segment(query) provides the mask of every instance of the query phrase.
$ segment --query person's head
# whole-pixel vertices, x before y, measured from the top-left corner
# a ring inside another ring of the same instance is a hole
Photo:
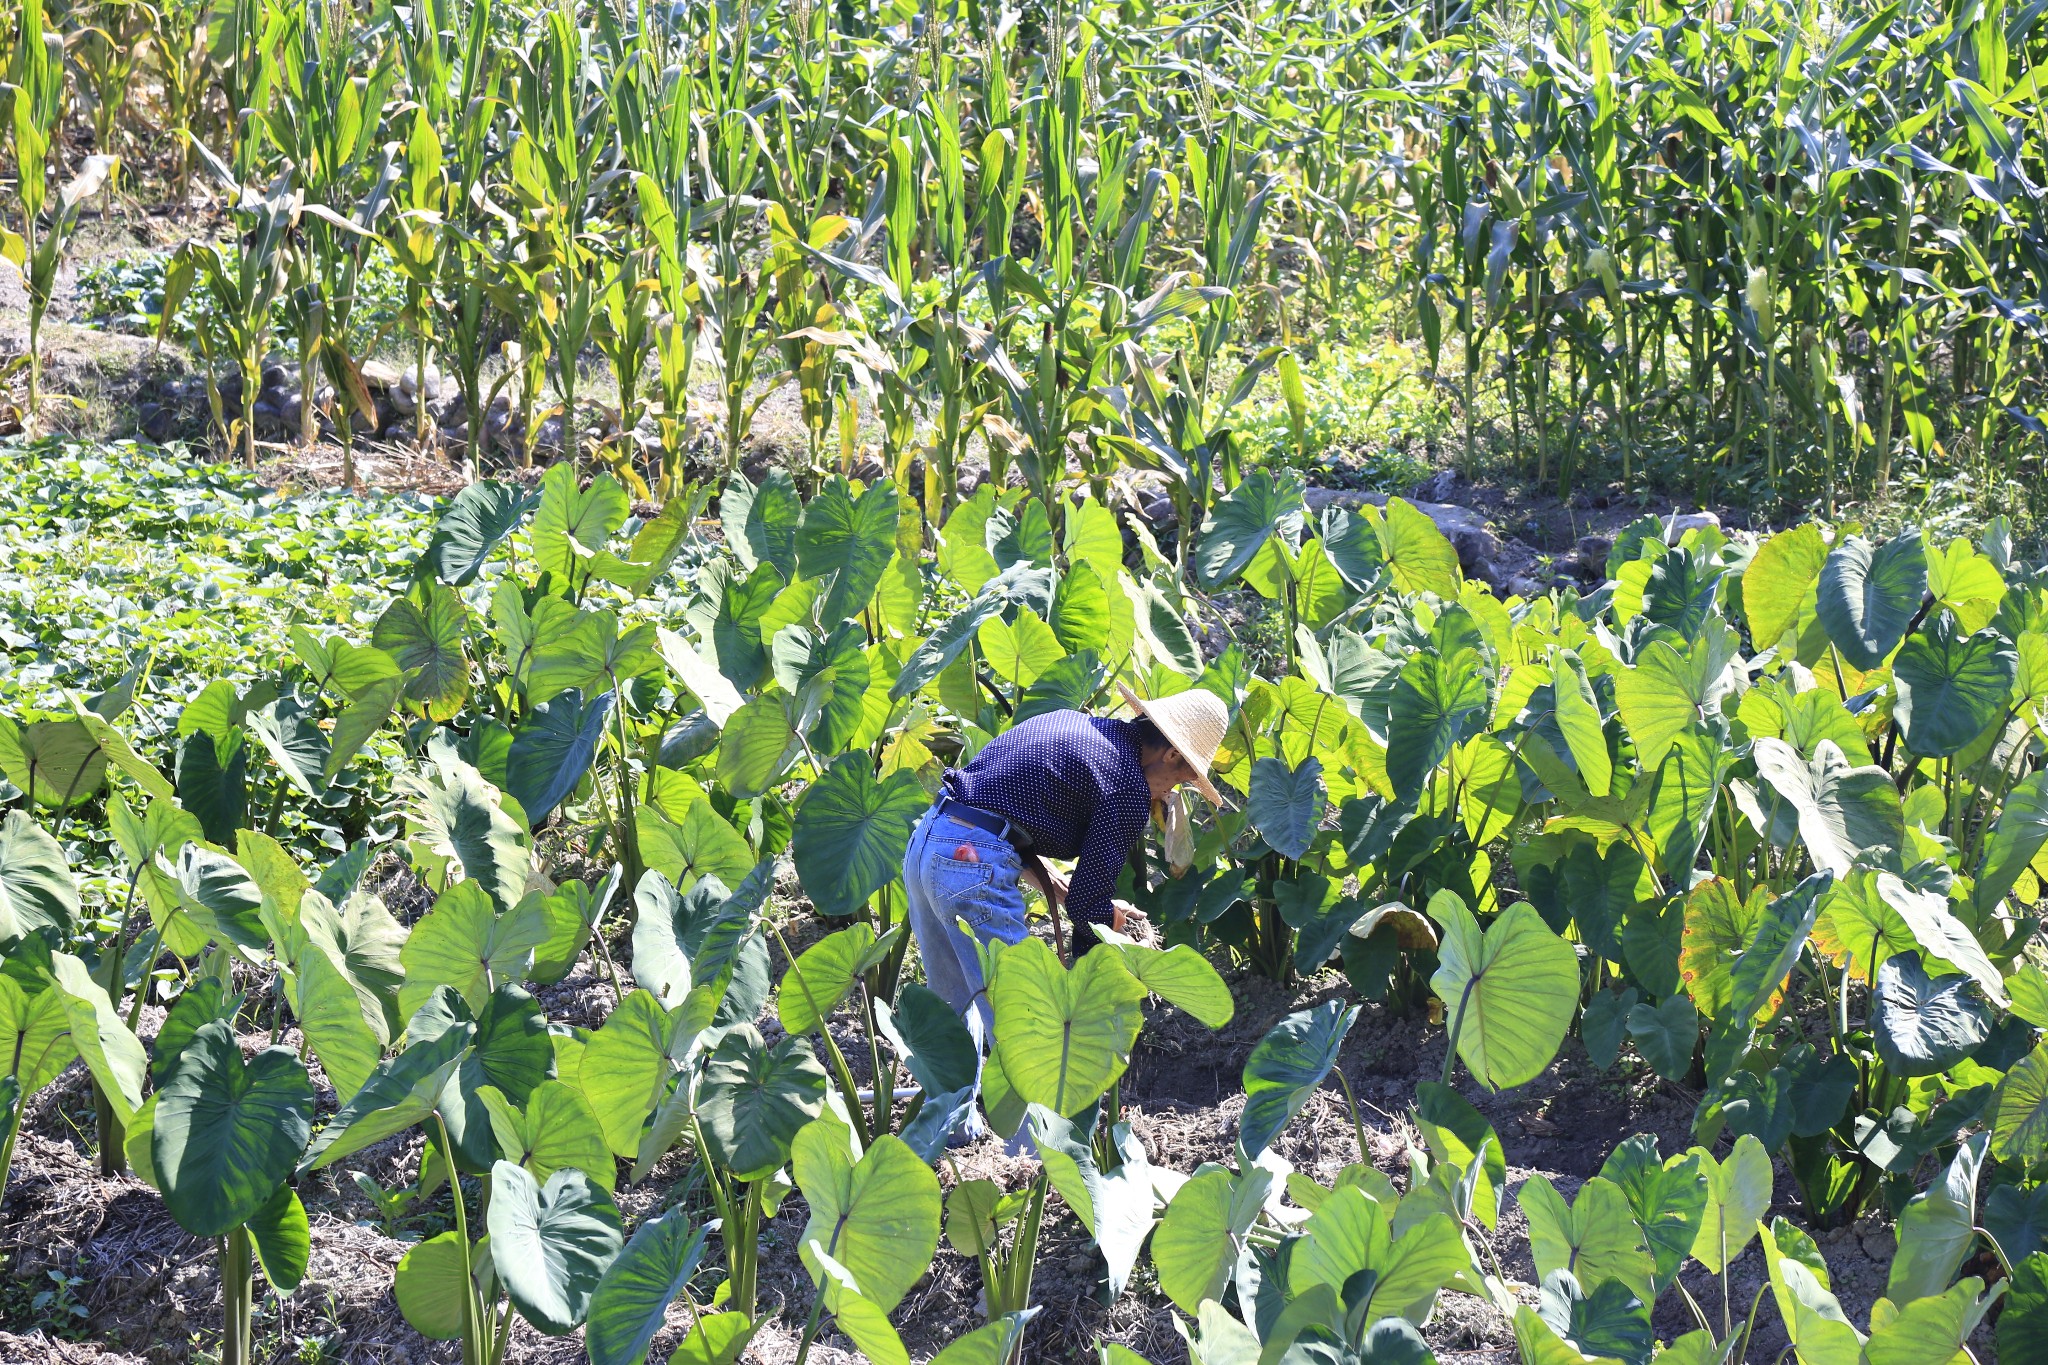
[[[1181,785],[1195,781],[1200,775],[1186,756],[1167,739],[1153,720],[1141,717],[1134,722],[1142,767],[1145,773],[1152,800],[1160,801]]]
[[[1125,700],[1138,713],[1133,725],[1152,800],[1158,802],[1180,785],[1193,784],[1212,804],[1223,805],[1221,796],[1209,779],[1208,772],[1228,726],[1228,712],[1221,699],[1206,690],[1194,689],[1150,700],[1140,698],[1128,686],[1119,686]]]

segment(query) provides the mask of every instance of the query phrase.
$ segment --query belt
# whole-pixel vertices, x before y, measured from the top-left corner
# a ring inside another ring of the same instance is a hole
[[[1022,852],[1030,849],[1031,839],[1029,833],[1021,827],[996,814],[968,804],[942,792],[934,806],[935,812],[960,822],[986,831],[1010,842]]]

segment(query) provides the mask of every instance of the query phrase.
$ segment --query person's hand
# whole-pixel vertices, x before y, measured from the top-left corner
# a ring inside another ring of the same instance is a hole
[[[1113,899],[1110,927],[1117,932],[1134,938],[1143,934],[1149,926],[1144,912],[1127,902]]]

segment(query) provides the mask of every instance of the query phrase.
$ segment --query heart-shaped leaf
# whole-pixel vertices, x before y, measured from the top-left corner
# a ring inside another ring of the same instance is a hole
[[[532,551],[538,571],[554,575],[559,584],[573,588],[589,575],[583,563],[586,556],[604,549],[609,536],[623,524],[630,511],[630,500],[624,488],[609,474],[598,474],[586,488],[579,489],[572,461],[552,465],[542,480],[541,496],[532,534]]]
[[[942,1212],[941,1192],[934,1171],[901,1140],[884,1134],[855,1162],[849,1154],[843,1125],[836,1120],[812,1122],[796,1135],[791,1154],[793,1174],[811,1213],[798,1244],[807,1253],[815,1246],[852,1272],[865,1297],[885,1313],[893,1310],[928,1267],[938,1241]],[[814,1256],[805,1256],[815,1282],[824,1275]]]
[[[823,619],[833,623],[857,616],[866,608],[894,551],[901,498],[894,483],[884,480],[872,484],[856,499],[846,478],[837,475],[824,484],[805,507],[797,544],[798,572],[806,579],[817,580],[835,574],[821,609]]]
[[[1552,1061],[1576,1010],[1579,976],[1576,956],[1571,946],[1551,931],[1534,908],[1523,901],[1511,906],[1484,933],[1456,893],[1441,891],[1431,898],[1429,913],[1444,931],[1438,967],[1430,983],[1444,1005],[1459,1055],[1482,1085],[1494,1089],[1522,1084],[1538,1075]]]
[[[1247,1101],[1240,1121],[1239,1146],[1247,1161],[1257,1158],[1277,1136],[1319,1086],[1335,1064],[1344,1039],[1358,1016],[1358,1008],[1333,1001],[1287,1016],[1265,1035],[1247,1058],[1242,1078]]]
[[[609,1195],[578,1169],[558,1170],[542,1185],[521,1167],[501,1160],[492,1169],[491,1200],[486,1214],[492,1263],[513,1304],[527,1321],[550,1336],[569,1332],[582,1323],[603,1276],[622,1248],[620,1216]]]
[[[1877,669],[1898,646],[1928,587],[1924,535],[1912,529],[1877,547],[1857,535],[1844,539],[1830,552],[1818,575],[1816,612],[1823,629],[1848,663],[1861,670]]]
[[[609,719],[615,695],[607,690],[585,704],[581,690],[571,688],[538,705],[514,731],[506,767],[506,789],[534,824],[542,823],[558,804],[572,793],[591,765]]]
[[[784,1038],[770,1048],[750,1025],[740,1025],[722,1038],[706,1064],[697,1111],[714,1158],[740,1180],[759,1179],[783,1164],[798,1133],[822,1109],[827,1083],[826,1072],[802,1039]]]
[[[592,1365],[642,1365],[651,1342],[664,1326],[667,1308],[692,1278],[703,1255],[709,1228],[692,1225],[684,1208],[675,1208],[641,1225],[606,1271],[591,1299],[584,1339]]]
[[[988,991],[995,1018],[996,1051],[1008,1081],[1025,1103],[1039,1103],[1065,1117],[1092,1104],[1125,1070],[1141,1023],[1146,989],[1111,953],[1087,953],[1069,972],[1042,940],[1027,938],[996,957]]]
[[[1327,803],[1320,760],[1310,756],[1293,769],[1281,758],[1266,755],[1253,763],[1247,807],[1257,831],[1281,856],[1297,861],[1305,856],[1319,827]]]
[[[1745,1249],[1770,1205],[1774,1176],[1770,1153],[1754,1136],[1738,1136],[1727,1158],[1717,1161],[1704,1148],[1691,1148],[1707,1178],[1708,1198],[1701,1212],[1698,1232],[1692,1243],[1691,1255],[1716,1276]]]
[[[1777,798],[1788,804],[1796,816],[1798,831],[1816,867],[1843,877],[1858,854],[1866,851],[1898,847],[1904,841],[1904,819],[1898,793],[1889,773],[1876,765],[1853,767],[1832,740],[1821,739],[1811,762],[1782,740],[1766,737],[1755,740],[1752,753],[1758,770]]]
[[[1594,1284],[1616,1279],[1647,1300],[1656,1266],[1626,1194],[1614,1181],[1597,1176],[1581,1187],[1574,1202],[1568,1206],[1546,1177],[1534,1176],[1521,1187],[1517,1201],[1529,1220],[1531,1252],[1540,1277],[1563,1269]]]
[[[819,912],[829,916],[851,915],[900,877],[903,858],[914,824],[931,800],[912,771],[900,770],[878,779],[873,760],[864,750],[840,755],[811,786],[798,806],[790,848],[799,876]]]
[[[178,1064],[159,1093],[152,1128],[152,1163],[167,1208],[182,1227],[200,1237],[222,1237],[256,1216],[290,1175],[310,1136],[314,1094],[306,1069],[289,1048],[269,1047],[245,1064],[230,1023],[218,1020],[199,1029],[180,1054]]]
[[[7,943],[41,928],[49,927],[68,932],[80,909],[79,892],[59,843],[31,821],[26,811],[14,810],[0,824],[0,943]]]
[[[1873,1019],[1874,1046],[1893,1075],[1909,1077],[1938,1075],[1974,1051],[1989,1035],[1992,1022],[1990,1009],[1978,996],[1970,978],[1962,974],[1930,976],[1917,953],[1904,953],[1889,958],[1878,971]]]
[[[538,499],[526,489],[514,483],[484,480],[466,486],[449,501],[421,558],[440,581],[455,588],[471,584],[493,551],[517,528]]]
[[[1894,713],[1908,749],[1924,757],[1946,757],[1958,753],[2004,717],[2017,666],[2017,655],[2009,639],[1993,628],[1965,635],[1952,614],[1944,609],[1900,648],[1892,666],[1898,694]]]

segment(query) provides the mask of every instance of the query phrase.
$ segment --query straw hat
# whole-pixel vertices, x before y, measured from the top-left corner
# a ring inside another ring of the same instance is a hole
[[[1120,694],[1139,714],[1151,720],[1164,738],[1183,756],[1195,771],[1194,784],[1211,803],[1223,807],[1224,800],[1207,775],[1228,727],[1228,712],[1220,698],[1199,688],[1148,701],[1139,697],[1126,683],[1118,683]]]

